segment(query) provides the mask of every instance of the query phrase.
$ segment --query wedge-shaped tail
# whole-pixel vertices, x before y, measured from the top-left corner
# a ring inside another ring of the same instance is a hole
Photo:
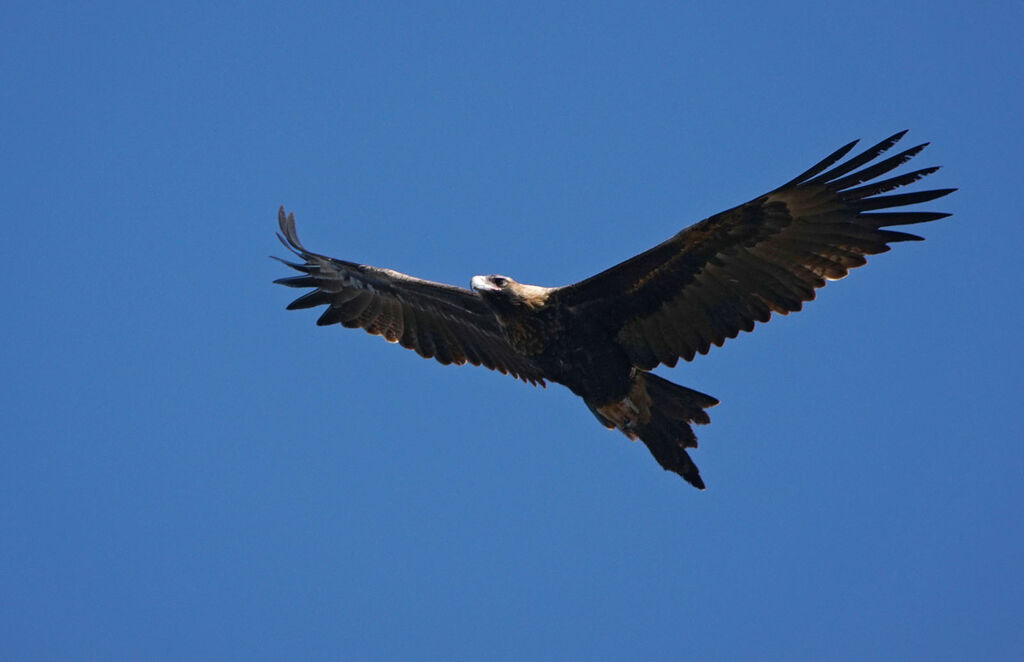
[[[642,440],[659,464],[666,470],[674,472],[699,489],[704,489],[705,485],[686,448],[697,448],[697,438],[689,424],[709,424],[710,418],[704,410],[717,404],[718,400],[701,392],[673,383],[652,373],[636,370],[633,374],[631,387],[627,396],[619,401],[599,405],[587,400],[587,405],[602,424],[609,428],[619,429],[629,438]]]

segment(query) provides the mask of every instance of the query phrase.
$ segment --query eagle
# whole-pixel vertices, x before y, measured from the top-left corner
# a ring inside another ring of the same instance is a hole
[[[923,239],[919,236],[887,228],[936,221],[950,214],[906,208],[940,198],[956,188],[890,193],[939,170],[934,166],[900,174],[889,174],[918,154],[928,143],[879,159],[907,133],[902,131],[843,161],[859,141],[845,145],[778,188],[685,228],[659,245],[580,282],[560,287],[532,286],[498,274],[472,276],[469,289],[416,278],[393,270],[341,260],[307,250],[297,236],[294,215],[279,209],[279,239],[300,261],[278,260],[300,273],[274,282],[293,288],[313,288],[286,306],[289,310],[328,306],[316,323],[362,329],[443,364],[478,364],[535,385],[562,384],[580,397],[601,424],[643,442],[660,465],[701,490],[706,486],[687,450],[698,446],[691,425],[711,422],[705,410],[719,403],[716,398],[669,381],[651,371],[661,364],[674,368],[680,358],[689,361],[777,314],[799,311],[827,281],[841,279],[872,255],[888,251],[891,243]]]

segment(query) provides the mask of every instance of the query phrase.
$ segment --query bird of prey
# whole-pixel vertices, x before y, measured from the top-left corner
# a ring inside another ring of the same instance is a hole
[[[883,159],[878,158],[904,135],[905,130],[842,162],[858,141],[847,144],[778,188],[686,228],[659,245],[589,278],[561,288],[526,285],[502,275],[474,275],[469,289],[423,280],[388,269],[339,260],[306,250],[298,238],[293,215],[279,211],[280,240],[302,261],[281,261],[302,274],[274,281],[287,286],[313,289],[288,305],[289,310],[327,305],[316,324],[361,328],[443,364],[479,364],[534,384],[560,383],[582,398],[599,423],[644,443],[662,468],[674,472],[699,489],[706,487],[687,450],[698,445],[690,424],[708,424],[705,410],[719,402],[714,397],[671,382],[649,371],[661,364],[674,367],[680,357],[688,361],[772,316],[800,310],[827,281],[839,279],[866,262],[865,256],[888,251],[890,243],[922,239],[915,235],[886,228],[934,221],[950,214],[904,208],[940,198],[955,188],[888,194],[938,170],[935,166],[895,175],[887,175],[919,153],[927,142]]]

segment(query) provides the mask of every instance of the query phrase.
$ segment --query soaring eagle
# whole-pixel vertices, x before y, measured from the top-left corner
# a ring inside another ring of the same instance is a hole
[[[876,158],[900,140],[905,130],[838,164],[858,142],[845,145],[787,183],[755,199],[694,224],[660,244],[592,277],[564,287],[529,286],[502,275],[474,275],[470,290],[412,277],[392,270],[340,260],[308,251],[298,239],[293,215],[279,211],[280,239],[302,262],[281,261],[302,274],[274,281],[290,287],[315,288],[286,306],[292,310],[327,305],[316,324],[361,328],[442,363],[482,365],[534,384],[561,383],[581,398],[602,425],[643,441],[659,464],[701,490],[705,485],[686,449],[698,446],[690,424],[709,424],[706,409],[718,403],[712,396],[672,383],[650,371],[660,364],[674,367],[680,357],[688,361],[772,316],[800,310],[828,280],[836,280],[866,262],[865,256],[886,252],[890,243],[922,239],[918,236],[885,228],[934,221],[950,214],[930,211],[892,211],[948,195],[954,188],[883,195],[939,170],[931,167],[880,179],[919,153],[927,142],[876,162]]]

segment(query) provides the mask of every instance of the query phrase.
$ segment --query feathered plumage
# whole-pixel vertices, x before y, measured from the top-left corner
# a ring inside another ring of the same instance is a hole
[[[390,270],[337,260],[305,250],[297,236],[293,217],[279,210],[280,238],[303,262],[281,261],[303,274],[274,282],[313,290],[289,304],[288,309],[328,306],[316,323],[358,327],[443,363],[482,365],[533,383],[558,382],[580,395],[601,423],[645,443],[660,465],[702,489],[704,484],[686,449],[698,445],[690,425],[710,422],[705,410],[718,400],[646,372],[661,364],[673,366],[769,319],[772,313],[789,314],[814,298],[816,289],[866,263],[866,256],[888,251],[891,243],[922,239],[891,227],[930,222],[949,215],[939,212],[901,209],[945,196],[955,188],[888,194],[938,170],[933,167],[887,176],[926,147],[922,144],[879,160],[906,132],[901,132],[842,162],[857,142],[850,143],[775,190],[688,227],[666,241],[603,272],[572,285],[555,288],[524,285],[501,275],[474,276],[471,290],[415,278]]]

